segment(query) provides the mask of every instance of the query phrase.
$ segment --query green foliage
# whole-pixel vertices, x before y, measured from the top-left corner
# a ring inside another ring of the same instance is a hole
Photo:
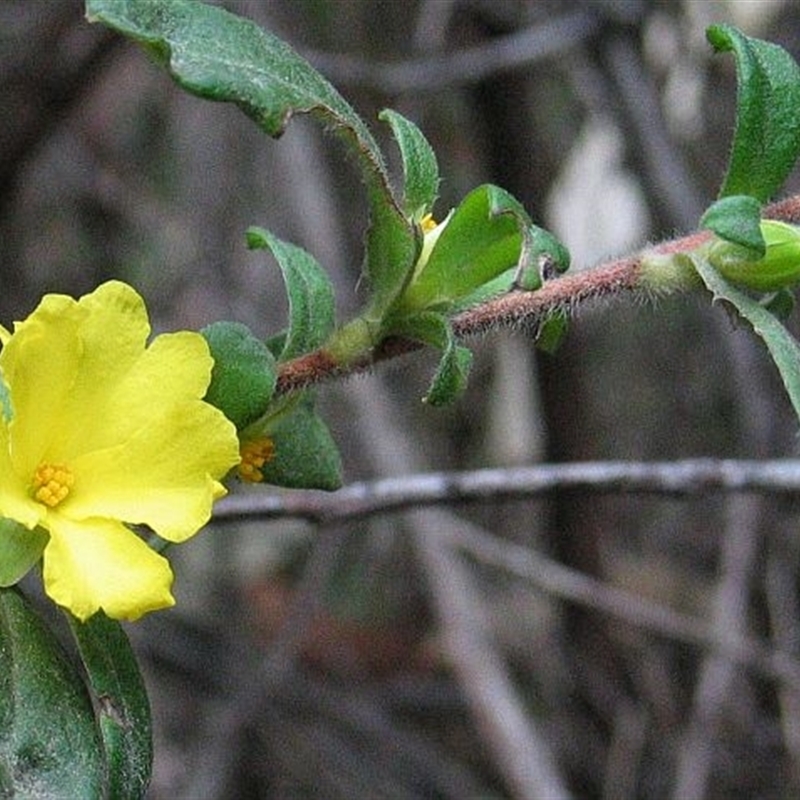
[[[465,388],[472,359],[472,354],[468,349],[457,344],[450,325],[444,315],[431,311],[424,311],[399,317],[392,332],[433,346],[442,351],[441,358],[430,386],[423,400],[434,406],[442,405],[450,402],[462,393]]]
[[[700,227],[710,229],[721,238],[748,250],[752,259],[764,256],[766,252],[766,245],[761,230],[761,204],[756,198],[745,195],[732,195],[718,200],[708,208],[701,218]]]
[[[289,326],[282,340],[282,346],[277,357],[278,362],[286,361],[318,348],[327,340],[334,328],[335,298],[332,284],[326,272],[310,254],[297,246],[284,242],[262,228],[252,227],[247,232],[248,246],[252,249],[270,249],[282,272],[289,301]]]
[[[796,414],[800,417],[800,347],[772,313],[750,297],[729,284],[719,273],[716,268],[699,256],[693,259],[696,270],[713,296],[715,300],[724,300],[731,304],[743,318],[749,322],[753,329],[764,341],[775,364],[778,369]]]
[[[426,262],[417,266],[416,274],[398,304],[400,310],[446,309],[468,297],[486,284],[512,268],[525,279],[528,289],[537,289],[541,282],[537,261],[542,252],[540,229],[535,227],[522,205],[510,194],[497,186],[483,185],[470,192],[455,210],[439,236]],[[558,245],[559,251],[553,255],[561,267],[568,265],[569,258],[563,245]],[[555,244],[556,239],[547,239],[547,245]]]
[[[104,787],[106,764],[91,702],[80,677],[66,657],[57,641],[20,593],[14,588],[0,589],[0,753],[0,797],[97,798],[105,796]],[[140,795],[117,795],[134,798]]]
[[[255,426],[246,432],[245,436],[268,436],[275,444],[275,456],[262,469],[265,483],[292,488],[315,488],[331,491],[339,488],[342,483],[341,456],[327,426],[314,409],[313,396],[309,391],[289,399],[277,402],[273,411]]]
[[[333,86],[283,41],[249,21],[212,6],[189,0],[87,0],[87,16],[141,43],[185,90],[207,99],[234,103],[273,137],[281,136],[294,113],[312,113],[351,145],[357,156],[366,186],[370,210],[370,222],[366,240],[364,271],[371,288],[371,316],[380,319],[402,290],[410,275],[419,247],[415,225],[403,214],[390,188],[382,154],[367,126]]]
[[[86,673],[96,712],[105,755],[106,771],[106,797],[133,800],[144,797],[149,781],[153,757],[150,709],[145,687],[131,646],[121,625],[99,612],[82,624],[69,614],[65,614],[78,647],[78,651]]]
[[[736,125],[728,170],[720,192],[720,198],[732,195],[749,195],[763,202],[769,199],[782,184],[794,165],[800,152],[800,69],[792,57],[779,46],[749,37],[730,25],[715,25],[708,28],[706,37],[716,50],[735,54],[738,80]]]
[[[14,520],[6,518],[0,518],[0,587],[6,587],[16,584],[39,560],[49,539],[49,533],[40,527],[30,530]]]
[[[256,421],[266,410],[274,393],[277,375],[274,357],[266,345],[254,336],[244,324],[233,322],[216,322],[200,330],[206,340],[215,363],[205,400],[221,410],[240,430]]]
[[[391,127],[401,153],[404,177],[403,208],[407,216],[418,223],[427,215],[431,213],[438,195],[439,177],[437,160],[433,149],[416,125],[392,109],[386,109],[378,116],[381,120],[387,122]]]

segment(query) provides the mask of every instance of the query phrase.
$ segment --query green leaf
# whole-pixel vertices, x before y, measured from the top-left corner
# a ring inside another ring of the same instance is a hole
[[[87,0],[86,9],[88,21],[99,22],[141,43],[184,89],[205,99],[234,103],[271,136],[280,137],[294,113],[313,113],[351,140],[371,176],[386,174],[383,160],[375,140],[362,120],[333,86],[288,44],[251,21],[228,12],[219,7],[191,0]]]
[[[305,393],[299,401],[290,403],[288,413],[281,413],[266,422],[266,434],[274,441],[275,455],[261,470],[264,476],[264,483],[291,488],[320,489],[332,491],[342,486],[341,456],[327,426],[314,410],[312,394]]]
[[[554,315],[544,321],[541,326],[535,340],[536,347],[543,352],[550,354],[554,353],[560,345],[568,329],[568,318],[565,312],[556,312]]]
[[[223,321],[211,324],[200,331],[208,343],[214,363],[211,380],[205,400],[218,408],[230,419],[239,430],[252,423],[265,412],[273,395],[276,383],[276,367],[274,357],[266,345],[258,339],[241,323]]]
[[[692,260],[696,270],[713,296],[715,300],[722,299],[734,306],[741,316],[749,322],[757,334],[763,339],[774,362],[779,371],[795,412],[800,419],[800,348],[797,343],[774,315],[755,300],[729,284],[718,272],[715,268],[702,257],[694,256]]]
[[[567,248],[550,232],[535,225],[530,225],[524,233],[523,240],[524,251],[521,255],[514,282],[514,287],[526,291],[532,291],[540,288],[543,282],[568,269],[570,265],[571,257]]]
[[[364,269],[371,295],[365,318],[373,329],[379,329],[381,321],[411,280],[415,263],[421,247],[421,238],[414,225],[396,208],[380,201],[370,188],[372,213],[370,226],[367,232],[365,254]]]
[[[333,286],[327,274],[314,258],[303,249],[281,240],[262,228],[252,227],[247,232],[248,247],[252,249],[270,249],[282,272],[289,301],[289,328],[277,361],[285,361],[315,350],[325,342],[333,330],[335,301]]]
[[[416,125],[392,109],[385,109],[379,115],[379,119],[388,123],[401,152],[404,176],[404,211],[418,223],[426,214],[430,213],[438,195],[439,179],[438,165],[434,151],[422,133]]]
[[[273,137],[281,136],[294,113],[312,113],[346,141],[356,152],[367,189],[370,217],[365,248],[364,272],[372,294],[369,315],[379,321],[409,280],[419,247],[413,223],[404,216],[391,191],[382,154],[363,120],[320,73],[283,41],[248,20],[194,0],[87,0],[87,18],[101,22],[143,44],[185,90],[205,98],[234,103]]]
[[[700,221],[700,227],[712,230],[721,238],[745,248],[752,252],[753,259],[766,254],[766,243],[761,231],[761,203],[753,197],[746,195],[732,195],[718,200],[707,209]]]
[[[398,304],[399,313],[427,309],[451,309],[474,295],[481,295],[481,287],[491,283],[491,291],[497,293],[496,279],[512,268],[514,277],[503,289],[508,289],[520,281],[525,289],[536,289],[541,283],[541,271],[544,266],[552,267],[554,271],[563,271],[569,264],[569,252],[548,232],[533,225],[526,211],[514,197],[501,188],[488,184],[476,188],[465,197],[449,218],[425,263],[417,266],[417,273]]]
[[[104,798],[104,756],[91,702],[79,675],[63,652],[58,642],[16,588],[0,588],[0,798]]]
[[[730,160],[720,196],[749,195],[763,202],[769,199],[783,183],[800,153],[800,69],[792,57],[779,46],[749,37],[731,25],[715,25],[707,28],[707,38],[717,52],[733,52],[736,60],[738,86],[737,95],[737,116]]]
[[[8,587],[18,582],[36,563],[41,557],[50,535],[43,529],[38,527],[30,530],[14,520],[7,518],[0,518],[0,587]]]
[[[448,320],[444,315],[434,312],[421,312],[417,314],[406,316],[397,321],[397,325],[391,329],[391,333],[419,341],[434,346],[442,351],[440,361],[429,388],[423,400],[433,406],[440,406],[451,402],[461,395],[466,387],[473,354],[465,347],[458,345]]]
[[[88,677],[89,685],[94,701],[105,752],[107,771],[106,797],[134,800],[144,797],[150,779],[153,757],[150,710],[145,686],[128,639],[121,625],[99,612],[84,623],[65,613],[77,645],[79,653]]]

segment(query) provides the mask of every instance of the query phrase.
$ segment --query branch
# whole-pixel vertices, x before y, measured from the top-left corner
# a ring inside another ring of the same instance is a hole
[[[520,328],[535,334],[543,322],[557,312],[566,311],[571,314],[583,307],[599,301],[633,296],[650,297],[654,291],[643,286],[640,277],[642,258],[645,254],[674,254],[693,251],[713,234],[703,230],[652,247],[633,255],[602,263],[593,268],[566,274],[548,281],[538,290],[529,292],[514,290],[454,316],[451,321],[456,336],[462,340],[500,328]],[[415,341],[389,336],[362,359],[345,367],[324,350],[315,351],[279,365],[276,394],[284,394],[303,389],[330,379],[366,370],[381,362],[421,349],[422,345]],[[765,208],[765,217],[800,224],[800,194]]]
[[[480,44],[450,53],[436,54],[416,59],[389,63],[363,59],[353,55],[305,51],[306,57],[335,84],[361,87],[391,95],[408,92],[439,91],[448,87],[479,82],[494,75],[527,67],[553,57],[584,42],[601,30],[600,20],[596,14],[587,10],[580,10]]]
[[[249,494],[227,497],[215,506],[214,521],[223,522],[259,519],[301,518],[323,526],[395,510],[456,501],[496,499],[500,497],[529,497],[557,489],[581,489],[591,491],[626,491],[689,496],[712,491],[752,491],[764,493],[795,494],[800,490],[800,459],[766,461],[708,460],[645,464],[605,462],[420,475],[355,484],[332,494],[313,491],[295,491],[282,495]],[[696,618],[659,605],[581,573],[522,546],[492,536],[476,536],[461,527],[457,534],[449,534],[454,546],[485,564],[491,564],[532,583],[552,596],[593,609],[670,639],[703,648],[800,692],[800,665],[790,652],[771,649],[748,635],[717,630],[708,620]]]
[[[214,522],[297,518],[323,524],[346,521],[418,506],[514,498],[529,498],[553,491],[580,490],[595,492],[621,492],[687,496],[719,491],[793,495],[800,491],[800,459],[746,460],[687,459],[671,462],[585,462],[419,474],[352,484],[334,493],[311,490],[298,490],[274,495],[257,489],[223,498],[214,508]]]

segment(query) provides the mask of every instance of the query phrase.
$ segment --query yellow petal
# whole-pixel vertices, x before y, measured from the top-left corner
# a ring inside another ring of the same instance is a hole
[[[101,406],[95,402],[93,418],[89,424],[95,429],[88,443],[62,455],[62,460],[71,460],[78,453],[120,444],[151,426],[160,415],[178,404],[198,401],[204,396],[210,380],[213,363],[206,340],[199,334],[188,331],[157,336],[146,350],[142,350],[114,385],[108,387]],[[109,381],[101,371],[93,377],[94,382]],[[76,420],[76,426],[84,427],[88,421]]]
[[[50,539],[45,549],[43,573],[46,592],[55,602],[68,609],[80,620],[86,620],[101,608],[110,618],[135,620],[147,612],[172,606],[174,602],[171,590],[173,575],[167,560],[153,551],[137,536],[123,525],[112,520],[96,519],[75,523],[57,514],[51,514],[48,520]]]
[[[10,390],[15,413],[10,427],[13,459],[19,474],[30,474],[41,461],[62,461],[76,449],[112,444],[102,439],[108,430],[100,424],[104,417],[102,411],[123,377],[142,353],[149,330],[146,311],[139,295],[127,285],[112,280],[78,301],[64,295],[47,295],[28,318],[15,326],[14,334],[0,353],[0,365]]]
[[[27,483],[15,471],[12,464],[9,449],[9,437],[7,424],[0,414],[0,516],[13,519],[31,529],[38,524],[42,523],[46,515],[45,509],[39,504],[33,501],[29,495]]]
[[[238,442],[234,427],[220,411],[199,400],[177,405],[153,417],[149,426],[119,447],[88,453],[74,461],[75,488],[60,510],[73,519],[101,516],[148,525],[162,537],[171,541],[182,541],[197,532],[210,518],[212,503],[226,492],[219,481],[239,460]]]

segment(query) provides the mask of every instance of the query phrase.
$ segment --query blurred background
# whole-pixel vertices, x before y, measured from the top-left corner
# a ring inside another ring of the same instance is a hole
[[[150,688],[156,727],[156,763],[150,798],[608,798],[786,798],[800,796],[800,614],[797,504],[751,495],[701,494],[690,498],[555,491],[544,497],[391,513],[316,528],[297,520],[216,524],[173,553],[178,606],[129,628]],[[491,181],[511,191],[570,247],[576,269],[693,228],[721,181],[730,140],[736,88],[733,58],[712,55],[703,32],[713,22],[731,22],[800,56],[800,5],[788,0],[255,0],[221,3],[284,37],[326,75],[373,127],[395,168],[399,158],[376,114],[390,105],[419,124],[438,154],[442,177],[439,218],[474,186]],[[0,7],[0,317],[5,325],[28,314],[44,291],[80,295],[113,276],[130,282],[146,297],[155,330],[198,328],[219,318],[240,320],[265,337],[285,325],[286,303],[279,272],[265,254],[246,251],[243,231],[255,223],[309,249],[334,277],[341,320],[357,310],[366,204],[352,159],[310,119],[296,118],[279,141],[268,140],[239,110],[186,96],[134,45],[84,20],[79,1],[4,0]],[[588,460],[667,460],[691,457],[772,458],[798,454],[797,424],[773,367],[753,336],[703,299],[681,297],[650,304],[613,304],[580,312],[556,355],[540,355],[522,334],[500,333],[479,341],[469,393],[450,408],[432,409],[420,403],[436,358],[418,354],[318,391],[318,404],[342,449],[346,483],[434,471]],[[712,641],[733,642],[740,656],[724,657]]]

